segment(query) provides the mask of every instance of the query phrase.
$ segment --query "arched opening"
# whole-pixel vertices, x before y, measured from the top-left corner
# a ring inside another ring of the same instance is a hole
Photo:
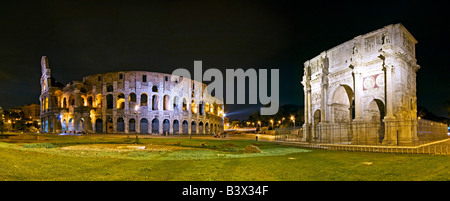
[[[367,115],[369,116],[365,117],[373,124],[372,127],[373,127],[366,138],[370,141],[375,141],[377,139],[378,143],[382,143],[383,140],[385,136],[385,127],[383,119],[385,115],[385,108],[384,104],[381,100],[377,99],[373,99],[369,104],[368,106]]]
[[[70,118],[69,120],[68,129],[70,131],[74,131],[75,130],[74,119]]]
[[[318,125],[321,121],[321,112],[319,109],[314,112],[314,117],[313,115],[314,121],[313,120],[314,126],[314,134],[313,138],[317,140],[318,139],[320,138],[320,132],[319,125]]]
[[[91,96],[90,95],[87,99],[87,106],[92,107],[93,105],[93,97]]]
[[[187,102],[186,98],[183,98],[182,106],[182,110],[185,111],[187,110]]]
[[[135,98],[137,98],[135,93],[130,93],[129,96],[129,108],[131,109],[135,108],[135,106],[137,105],[136,101],[137,103],[137,99]]]
[[[166,118],[163,122],[163,134],[169,134],[170,132],[170,121],[167,119]]]
[[[204,134],[203,130],[204,131],[203,124],[204,123],[200,121],[198,125],[198,129],[199,133],[198,131],[199,134]]]
[[[117,132],[124,132],[125,130],[125,126],[124,121],[122,117],[119,117],[117,120]]]
[[[206,123],[205,126],[205,133],[207,134],[211,133],[210,130],[209,123]]]
[[[191,124],[191,134],[197,134],[197,123],[194,121],[192,121]]]
[[[63,132],[67,130],[67,121],[65,120],[64,119],[62,123],[61,127],[62,125],[62,130]]]
[[[320,121],[321,123],[321,112],[319,109],[315,111],[314,114],[314,123],[315,125],[319,124]]]
[[[81,101],[80,106],[87,106],[87,97],[84,95],[79,96],[81,97]]]
[[[188,134],[189,132],[189,125],[187,121],[185,119],[182,123],[182,133],[184,134]]]
[[[205,103],[205,105],[204,109],[206,113],[210,113],[210,108],[208,103]]]
[[[156,118],[152,120],[152,133],[157,134],[159,133],[159,120]]]
[[[194,115],[195,114],[199,111],[197,109],[195,100],[192,100],[191,103],[191,111]]]
[[[140,124],[140,133],[143,134],[147,134],[148,132],[148,120],[146,118],[142,118],[144,119],[141,119]]]
[[[152,92],[158,92],[158,88],[155,84],[152,88]]]
[[[113,107],[113,95],[112,94],[108,94],[106,98],[107,100],[107,109],[112,109]]]
[[[78,123],[78,126],[77,131],[83,131],[84,129],[84,120],[85,119],[81,118]]]
[[[369,103],[367,115],[368,113],[368,117],[367,119],[373,122],[381,122],[385,115],[385,109],[384,104],[381,100],[377,99],[374,99]]]
[[[200,101],[199,106],[199,113],[200,115],[204,115],[204,105],[203,101]]]
[[[157,110],[159,109],[158,104],[159,106],[159,99],[158,94],[157,96],[156,94],[152,96],[152,110]]]
[[[169,104],[170,106],[169,101],[169,96],[168,95],[164,95],[163,102],[163,110],[169,110]]]
[[[136,128],[135,121],[136,123],[135,118],[134,120],[133,118],[129,120],[129,132],[134,133],[132,132],[136,132]]]
[[[113,121],[112,117],[108,116],[107,119],[106,130],[107,128],[106,132],[108,133],[112,133],[113,131]]]
[[[148,104],[148,95],[144,93],[142,95],[141,93],[140,105],[143,106],[147,106]]]
[[[125,107],[125,97],[123,93],[119,93],[117,96],[117,109],[124,109]]]
[[[179,100],[178,96],[175,96],[173,102],[173,110],[178,110],[179,108]]]
[[[338,123],[348,123],[352,121],[352,116],[353,106],[350,104],[354,102],[353,101],[354,94],[352,90],[349,86],[345,85],[340,85],[335,91],[332,97],[332,110],[333,122]]]
[[[97,94],[96,97],[96,107],[100,108],[101,106],[102,108],[102,95],[101,94]]]
[[[101,118],[97,118],[99,119],[96,119],[95,125],[95,129],[96,133],[102,133],[103,131],[103,123]]]
[[[173,134],[179,134],[180,124],[179,126],[179,121],[178,120],[174,120],[173,125]]]
[[[67,102],[66,97],[64,97],[63,102],[63,108],[67,108]]]

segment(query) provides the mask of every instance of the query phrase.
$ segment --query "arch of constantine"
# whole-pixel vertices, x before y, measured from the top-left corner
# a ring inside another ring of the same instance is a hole
[[[305,122],[303,129],[307,141],[312,142],[354,144],[374,144],[393,145],[414,143],[417,139],[417,123],[416,73],[420,67],[416,62],[415,51],[416,40],[402,24],[393,24],[363,35],[358,36],[353,39],[324,52],[304,63],[304,74],[302,82],[305,94]]]

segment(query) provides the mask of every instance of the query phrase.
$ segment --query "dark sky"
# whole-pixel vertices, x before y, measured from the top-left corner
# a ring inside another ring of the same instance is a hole
[[[446,115],[443,106],[443,102],[450,99],[449,65],[450,61],[449,47],[450,43],[449,12],[445,2],[435,1],[316,1],[305,3],[290,1],[236,1],[232,0],[218,1],[115,1],[111,0],[55,1],[0,1],[0,105],[7,109],[15,106],[32,103],[39,103],[40,85],[40,58],[44,55],[48,56],[53,77],[64,83],[74,80],[81,80],[83,76],[98,73],[125,70],[139,70],[170,73],[177,68],[193,69],[193,60],[203,60],[203,69],[212,68],[226,69],[231,68],[280,69],[280,104],[296,104],[303,105],[303,91],[301,83],[304,62],[322,52],[362,34],[370,32],[390,24],[402,23],[420,43],[416,47],[417,62],[421,67],[418,73],[417,82],[418,105],[423,106],[439,115]],[[230,118],[245,118],[259,107],[256,105],[226,105],[226,113],[231,114]]]

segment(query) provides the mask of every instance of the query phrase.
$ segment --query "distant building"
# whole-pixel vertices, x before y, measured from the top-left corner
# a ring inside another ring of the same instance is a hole
[[[31,104],[23,106],[22,107],[22,111],[25,119],[29,119],[31,121],[39,121],[40,119],[40,105],[38,104]]]

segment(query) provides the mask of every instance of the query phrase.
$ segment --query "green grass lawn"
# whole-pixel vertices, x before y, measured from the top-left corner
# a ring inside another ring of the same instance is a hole
[[[10,138],[0,140],[0,180],[52,181],[56,180],[77,181],[119,180],[124,181],[147,180],[158,181],[301,181],[368,180],[372,181],[385,180],[399,180],[403,181],[418,180],[450,180],[450,161],[448,156],[413,155],[329,151],[288,147],[266,142],[260,142],[245,140],[232,140],[172,138],[140,138],[136,141],[135,137],[125,138],[78,136],[34,135],[22,135],[25,137]],[[260,153],[249,153],[245,148],[250,145],[258,146]],[[147,148],[142,150],[134,149],[134,146]]]

